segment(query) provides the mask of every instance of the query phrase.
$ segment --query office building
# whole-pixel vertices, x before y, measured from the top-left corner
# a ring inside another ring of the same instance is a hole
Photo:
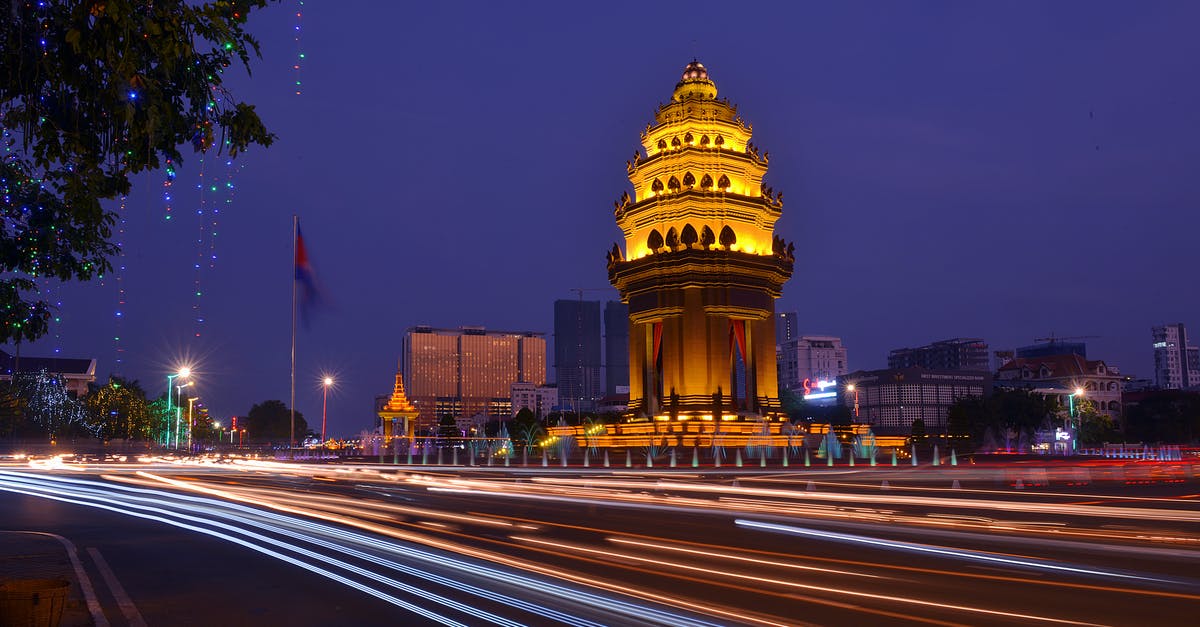
[[[407,397],[419,412],[417,427],[423,429],[433,425],[442,416],[447,414],[459,419],[472,417],[482,413],[494,418],[506,418],[511,415],[511,387],[513,383],[526,382],[541,385],[546,382],[546,348],[544,334],[530,332],[489,331],[481,327],[463,327],[459,329],[442,329],[418,325],[405,331],[401,364],[403,377],[407,384]]]
[[[556,385],[552,384],[540,385],[528,382],[516,382],[511,385],[511,415],[514,416],[523,409],[530,409],[538,420],[545,418],[558,404],[558,390]]]
[[[629,311],[628,306],[618,301],[610,301],[605,304],[604,312],[605,386],[605,397],[629,394]]]
[[[1184,324],[1179,323],[1152,327],[1155,370],[1155,382],[1160,389],[1184,389],[1200,385],[1200,347],[1191,346]]]
[[[560,404],[574,411],[594,411],[596,401],[603,396],[601,373],[601,313],[599,301],[568,300],[557,300],[554,304],[554,365]]]
[[[990,395],[992,387],[992,374],[987,371],[947,370],[933,370],[917,367],[911,368],[853,372],[838,380],[842,404],[851,409],[854,421],[868,423],[876,433],[887,435],[903,435],[911,433],[913,422],[920,418],[928,434],[941,434],[946,432],[948,409],[961,398],[977,398]]]
[[[810,336],[806,335],[790,339],[780,346],[777,363],[780,389],[786,389],[794,393],[804,395],[817,388],[820,381],[832,382],[848,373],[847,352],[840,338],[831,336]]]
[[[954,338],[935,342],[916,348],[901,348],[890,351],[888,358],[888,368],[893,369],[900,369],[918,367],[940,370],[963,370],[986,371],[990,370],[988,345],[980,338]]]

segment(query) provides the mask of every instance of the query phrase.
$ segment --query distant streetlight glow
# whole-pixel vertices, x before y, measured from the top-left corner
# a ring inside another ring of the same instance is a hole
[[[327,404],[328,391],[333,382],[332,377],[326,376],[323,379],[323,395],[322,416],[321,445],[323,449],[326,441],[326,426]]]

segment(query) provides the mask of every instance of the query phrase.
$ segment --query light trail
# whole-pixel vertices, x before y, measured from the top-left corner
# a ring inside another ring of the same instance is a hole
[[[54,483],[51,487],[37,486],[37,482],[21,477],[9,478],[9,483],[0,483],[1,489],[105,509],[119,513],[156,520],[223,539],[234,540],[222,534],[190,524],[178,524],[177,518],[194,523],[204,523],[303,555],[422,597],[495,624],[513,627],[519,624],[377,574],[283,541],[261,535],[220,521],[137,503],[125,503],[126,509],[115,506],[113,489],[152,496],[121,496],[129,501],[152,501],[163,498],[186,501],[191,509],[205,512],[363,559],[381,563],[379,556],[349,548],[345,545],[311,536],[307,532],[320,532],[337,538],[431,562],[462,572],[506,582],[521,589],[530,590],[617,614],[668,625],[715,627],[712,623],[650,606],[602,596],[579,589],[568,589],[548,581],[506,572],[484,565],[441,556],[323,525],[230,503],[204,498],[81,480],[41,477]],[[582,627],[597,627],[601,624],[559,611],[390,561],[384,561],[381,565],[567,624]],[[76,498],[65,497],[50,490],[64,491],[64,484],[70,484]],[[265,523],[257,518],[286,522],[291,529]],[[225,510],[235,510],[247,513],[254,517],[238,517]],[[12,483],[33,483],[35,488],[15,487]],[[265,548],[260,552],[276,557],[282,554]],[[309,569],[324,575],[330,571],[313,566]],[[345,584],[346,578],[329,577]],[[293,557],[285,561],[299,565]],[[297,533],[296,528],[305,529],[307,533]],[[0,479],[9,473],[0,472]]]
[[[954,605],[875,593],[825,587],[785,580],[761,577],[742,573],[715,571],[699,566],[677,562],[665,562],[658,558],[651,558],[629,553],[586,547],[581,545],[558,542],[525,536],[514,536],[514,539],[535,544],[621,559],[665,565],[684,570],[704,572],[719,576],[742,579],[750,581],[844,596],[864,598],[957,611],[1052,623],[1093,626],[1099,624],[1078,621],[965,606]]]
[[[739,519],[734,522],[740,526],[828,540],[870,545],[891,549],[931,554],[961,559],[1010,565],[1034,569],[1049,570],[1102,577],[1140,580],[1164,583],[1181,583],[1170,580],[1092,569],[981,552],[947,548],[921,544],[866,537],[823,530],[807,529],[786,525]]]

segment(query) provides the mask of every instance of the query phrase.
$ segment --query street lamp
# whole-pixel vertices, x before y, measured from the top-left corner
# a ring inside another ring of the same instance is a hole
[[[171,393],[174,379],[179,378],[187,379],[190,375],[190,368],[184,366],[175,374],[167,374],[168,382],[167,409],[166,415],[167,429],[166,446],[170,447],[170,427],[171,399]]]
[[[854,414],[855,418],[859,418],[859,400],[857,388],[854,383],[847,384],[847,391],[854,392]]]
[[[332,378],[326,375],[323,380],[323,395],[322,418],[321,441],[322,450],[324,449],[326,440],[326,421],[327,399],[329,388],[334,382]]]
[[[193,431],[193,418],[192,414],[194,402],[200,399],[198,397],[188,397],[188,443],[189,453],[194,452],[192,439]]]
[[[174,430],[175,434],[175,448],[178,449],[180,445],[179,442],[179,437],[181,429],[182,411],[180,399],[181,395],[181,390],[194,384],[190,381],[182,385],[175,386],[176,390],[176,425]]]
[[[1075,396],[1083,396],[1085,391],[1083,387],[1077,387],[1073,393],[1068,395],[1069,403],[1069,426],[1073,429],[1071,436],[1072,451],[1076,450],[1077,446],[1078,425],[1074,419],[1075,415],[1074,400]]]

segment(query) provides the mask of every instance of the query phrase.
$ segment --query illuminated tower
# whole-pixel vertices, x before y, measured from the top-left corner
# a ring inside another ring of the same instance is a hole
[[[381,422],[385,448],[391,448],[393,444],[393,438],[403,437],[411,440],[415,430],[415,422],[419,412],[406,397],[402,374],[398,371],[395,377],[394,390],[386,403],[377,412]]]
[[[769,158],[750,142],[752,129],[727,100],[717,100],[717,88],[702,64],[694,61],[687,66],[668,104],[660,106],[640,138],[645,152],[637,151],[626,168],[635,193],[624,193],[615,208],[615,219],[625,238],[624,253],[616,243],[608,255],[609,279],[630,309],[630,412],[632,416],[712,420],[713,416],[752,415],[778,417],[774,302],[793,269],[793,247],[773,235],[774,224],[781,214],[782,196],[763,184]]]

